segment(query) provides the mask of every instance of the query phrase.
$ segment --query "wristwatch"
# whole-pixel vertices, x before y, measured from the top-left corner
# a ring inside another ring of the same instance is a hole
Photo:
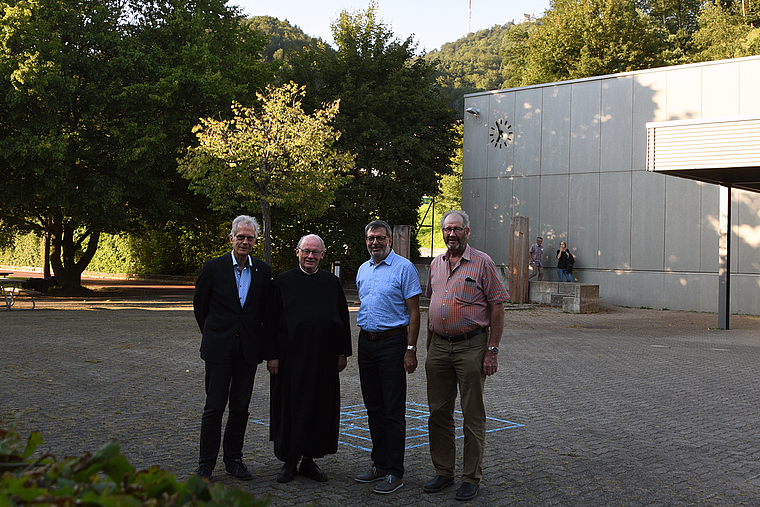
[[[487,350],[496,355],[499,351],[497,347],[493,346],[489,346],[488,348],[487,346]]]
[[[407,348],[407,350],[410,350],[413,351],[416,355],[417,351],[417,346],[413,345],[408,345]]]

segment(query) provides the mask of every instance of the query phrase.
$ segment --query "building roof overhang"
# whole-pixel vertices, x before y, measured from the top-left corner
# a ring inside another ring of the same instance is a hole
[[[647,171],[656,172],[754,192],[760,192],[760,116],[736,116],[731,117],[655,122],[647,122]]]

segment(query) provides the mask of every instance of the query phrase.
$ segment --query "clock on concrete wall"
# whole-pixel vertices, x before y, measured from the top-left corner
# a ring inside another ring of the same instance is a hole
[[[511,142],[513,138],[512,126],[508,122],[503,119],[499,119],[494,122],[495,126],[491,126],[490,138],[489,142],[491,146],[501,148]]]

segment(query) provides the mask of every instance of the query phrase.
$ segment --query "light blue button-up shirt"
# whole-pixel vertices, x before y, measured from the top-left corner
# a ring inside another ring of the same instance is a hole
[[[361,304],[357,317],[357,325],[364,331],[375,333],[408,325],[410,318],[406,300],[422,293],[418,272],[412,263],[407,259],[396,254],[391,250],[388,256],[382,261],[376,265],[372,259],[362,264],[357,273],[356,281]]]
[[[238,291],[241,308],[244,307],[251,282],[251,269],[252,263],[249,255],[247,258],[246,264],[241,273],[239,268],[239,264],[233,252],[231,252]]]

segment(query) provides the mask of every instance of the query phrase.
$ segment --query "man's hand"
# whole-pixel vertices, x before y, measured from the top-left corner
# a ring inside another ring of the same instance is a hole
[[[490,376],[496,373],[498,366],[498,356],[487,350],[483,362],[483,371],[485,375]]]
[[[279,361],[278,359],[275,359],[271,360],[267,360],[267,370],[273,375],[277,375],[279,370]]]
[[[413,373],[416,370],[418,363],[416,355],[412,350],[407,350],[404,357],[404,367],[405,371],[409,374]]]
[[[504,315],[505,311],[503,302],[489,302],[490,324],[490,329],[488,346],[498,347],[504,327]],[[495,374],[498,366],[498,356],[487,350],[483,361],[483,373],[488,376]]]
[[[337,370],[339,373],[343,371],[346,368],[347,364],[347,359],[345,355],[339,355],[338,358]]]

